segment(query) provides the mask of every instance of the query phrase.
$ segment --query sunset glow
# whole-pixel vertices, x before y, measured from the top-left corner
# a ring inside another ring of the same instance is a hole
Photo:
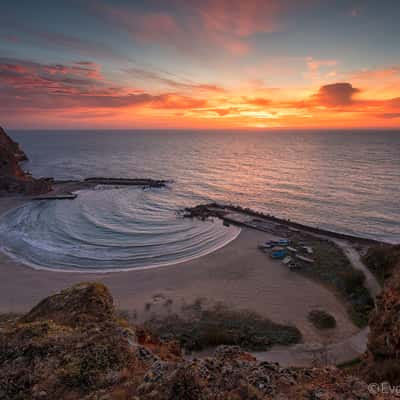
[[[233,0],[185,1],[178,0],[138,2],[94,0],[79,2],[27,2],[17,6],[11,3],[2,6],[0,30],[0,117],[4,125],[13,128],[219,128],[395,128],[400,126],[400,53],[398,48],[400,5],[393,1],[389,10],[380,2],[372,1],[282,0],[255,0],[246,2]]]

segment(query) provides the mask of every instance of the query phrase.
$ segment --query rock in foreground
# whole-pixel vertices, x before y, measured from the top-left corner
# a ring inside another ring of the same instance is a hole
[[[388,381],[391,385],[399,387],[398,391],[400,395],[400,279],[400,245],[379,247],[371,249],[367,255],[369,257],[371,269],[377,271],[382,271],[382,276],[389,276],[384,282],[384,290],[378,297],[376,303],[376,308],[371,316],[370,323],[370,331],[368,343],[368,350],[363,360],[361,367],[362,374],[368,381],[373,382]]]
[[[13,400],[35,399],[50,400],[57,399],[116,400],[131,399],[174,400],[197,399],[206,400],[233,399],[374,399],[365,383],[335,368],[298,368],[282,369],[277,364],[259,363],[250,355],[237,347],[220,346],[214,356],[198,360],[184,361],[176,343],[160,341],[142,328],[128,326],[126,322],[118,318],[113,307],[113,300],[105,286],[94,283],[81,283],[43,300],[27,314],[18,320],[0,325],[0,398]]]
[[[51,190],[51,182],[46,179],[36,179],[23,171],[19,164],[22,161],[27,160],[27,156],[20,148],[18,144],[11,139],[0,126],[0,192],[14,193],[37,194],[45,193]]]

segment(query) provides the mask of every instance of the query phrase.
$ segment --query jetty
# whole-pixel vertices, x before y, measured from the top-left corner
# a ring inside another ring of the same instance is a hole
[[[61,194],[48,194],[36,196],[31,199],[36,201],[39,200],[72,200],[76,198],[77,196],[77,194],[73,193],[65,193]]]
[[[184,217],[197,218],[204,220],[211,217],[219,218],[229,224],[246,227],[257,230],[282,236],[280,231],[285,230],[293,233],[304,232],[316,235],[320,235],[336,239],[343,240],[364,245],[382,244],[382,242],[376,240],[328,230],[321,228],[306,225],[286,219],[276,217],[272,215],[256,211],[249,208],[245,208],[238,206],[215,203],[197,205],[194,207],[185,208],[183,215]],[[311,247],[307,254],[314,253]]]
[[[158,180],[147,178],[119,178],[97,177],[90,177],[82,180],[52,180],[53,189],[52,190],[44,194],[31,197],[31,200],[72,200],[77,198],[78,194],[74,192],[84,189],[91,189],[98,185],[130,186],[136,186],[144,189],[153,188],[164,188],[169,181],[163,180]]]
[[[168,181],[164,180],[157,180],[145,178],[116,178],[96,177],[84,178],[84,182],[97,184],[108,185],[115,185],[132,186],[155,187],[165,187]]]

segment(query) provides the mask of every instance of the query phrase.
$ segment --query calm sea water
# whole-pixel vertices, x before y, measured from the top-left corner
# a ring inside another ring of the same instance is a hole
[[[131,215],[141,216],[149,203],[154,208],[150,221],[152,225],[157,215],[167,215],[163,221],[171,224],[173,211],[183,206],[212,201],[233,203],[319,227],[391,242],[400,242],[400,132],[388,131],[311,131],[241,131],[231,132],[171,131],[20,131],[11,133],[29,155],[31,161],[24,166],[36,176],[52,176],[62,179],[95,176],[128,177],[147,177],[169,179],[175,181],[167,191],[150,193],[138,201],[133,192],[125,192],[124,196],[133,200],[112,220],[106,222],[113,226],[133,223]],[[112,191],[105,197],[85,198],[88,203],[95,202],[98,210],[109,203],[109,210],[122,201]],[[75,210],[66,210],[65,205],[58,209],[45,210],[55,221],[63,215],[85,215],[82,209],[88,205],[78,203]],[[214,246],[223,241],[220,229],[214,227],[205,233],[218,239]],[[91,230],[75,226],[74,235],[82,228],[83,242]],[[158,202],[166,207],[162,212],[153,205]],[[178,227],[179,235],[189,227]],[[41,215],[38,209],[30,214]],[[38,221],[30,220],[31,227]],[[228,236],[233,237],[235,233],[231,231]],[[102,218],[97,214],[91,218]],[[134,243],[143,239],[141,235]],[[135,203],[140,209],[133,209]],[[107,213],[107,205],[102,212]],[[199,251],[205,251],[201,245]]]

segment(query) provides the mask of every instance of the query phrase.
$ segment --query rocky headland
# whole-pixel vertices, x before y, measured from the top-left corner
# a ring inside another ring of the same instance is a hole
[[[6,194],[9,193],[19,193],[33,195],[46,193],[50,191],[52,187],[51,179],[36,179],[22,169],[19,163],[28,159],[26,155],[16,142],[11,139],[4,130],[4,129],[0,127],[0,193]]]

